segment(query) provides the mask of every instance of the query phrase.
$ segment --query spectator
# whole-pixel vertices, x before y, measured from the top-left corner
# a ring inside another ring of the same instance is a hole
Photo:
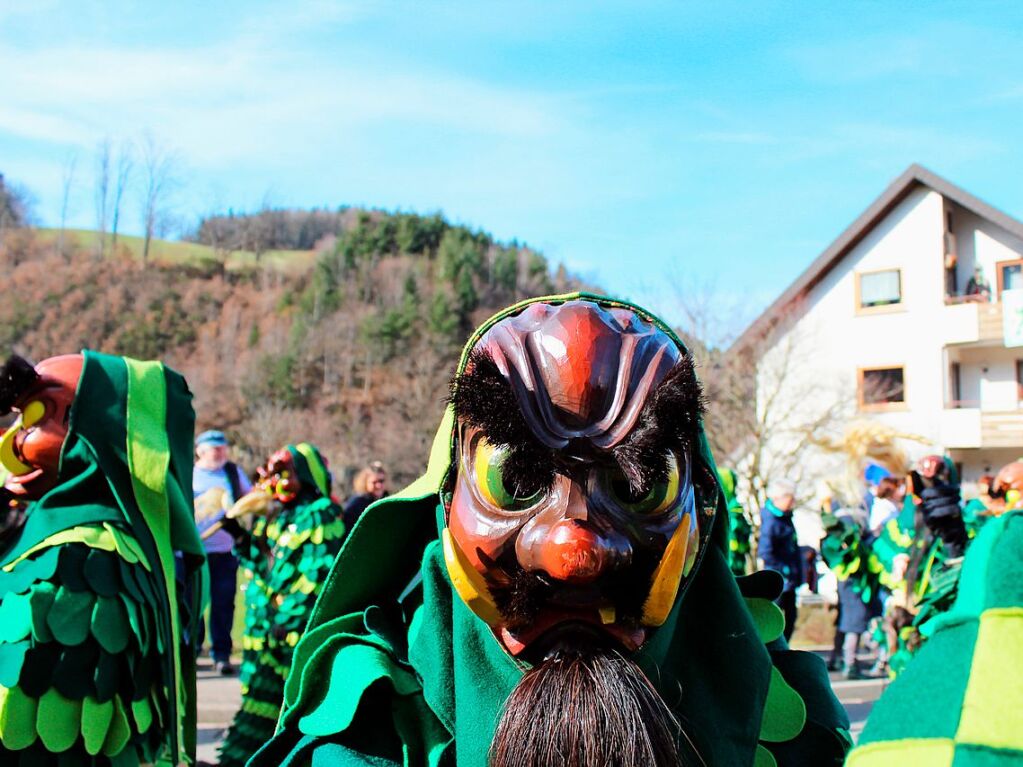
[[[374,461],[357,474],[353,482],[353,488],[356,494],[348,500],[343,509],[342,516],[347,533],[350,533],[358,519],[369,505],[387,495],[387,475],[382,463],[378,461]]]
[[[991,293],[991,287],[984,275],[981,265],[977,263],[973,274],[968,281],[966,286],[965,295],[973,301],[980,302],[986,302],[990,301]]]
[[[875,493],[875,497],[870,510],[868,528],[872,536],[876,537],[888,521],[899,514],[900,505],[905,494],[904,485],[892,477],[885,477],[879,481]]]
[[[233,623],[238,563],[233,551],[234,540],[228,532],[221,528],[204,540],[210,574],[210,596],[209,633],[211,644],[210,654],[216,670],[224,676],[231,676],[236,672],[230,661],[232,646],[231,631]],[[221,497],[215,505],[226,509],[252,489],[251,483],[237,465],[229,461],[229,443],[221,431],[209,430],[196,437],[196,461],[193,472],[193,495],[196,500],[208,495]],[[201,533],[220,518],[208,517],[196,523]]]
[[[759,557],[766,568],[775,570],[783,576],[784,582],[783,592],[776,601],[784,612],[786,622],[784,633],[786,640],[790,639],[797,619],[796,590],[803,581],[803,569],[792,512],[795,505],[795,484],[789,480],[782,479],[771,482],[768,489],[768,499],[761,513],[761,527],[759,541]]]

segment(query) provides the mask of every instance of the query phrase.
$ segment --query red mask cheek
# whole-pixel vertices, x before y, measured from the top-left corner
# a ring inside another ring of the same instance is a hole
[[[448,526],[453,539],[478,572],[484,573],[489,569],[480,556],[480,551],[488,561],[496,561],[513,546],[516,535],[529,518],[529,514],[502,514],[485,507],[473,494],[468,484],[469,480],[464,472],[459,474],[449,510]]]
[[[48,474],[52,474],[55,479],[59,469],[62,447],[67,435],[67,428],[51,419],[46,419],[29,428],[15,438],[15,449],[23,462],[37,469],[42,469]]]

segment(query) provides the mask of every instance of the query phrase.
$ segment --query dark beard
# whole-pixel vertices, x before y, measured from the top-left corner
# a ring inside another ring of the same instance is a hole
[[[573,649],[556,649],[540,664],[528,672],[513,691],[505,704],[489,753],[489,767],[678,767],[683,764],[676,742],[681,732],[680,725],[637,665],[613,650]]]

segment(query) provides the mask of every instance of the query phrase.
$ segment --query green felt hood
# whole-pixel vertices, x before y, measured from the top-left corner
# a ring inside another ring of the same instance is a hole
[[[293,459],[300,484],[305,489],[304,493],[310,489],[314,490],[313,495],[329,498],[331,493],[332,476],[317,447],[310,443],[304,442],[296,445],[290,444],[286,446]]]
[[[434,440],[426,474],[399,493],[370,505],[351,532],[325,584],[305,636],[296,649],[277,735],[250,765],[306,764],[314,752],[323,764],[368,764],[367,754],[386,764],[483,765],[502,705],[527,668],[509,656],[487,627],[455,594],[448,578],[438,537],[445,522],[441,492],[453,461],[455,414],[447,408]],[[775,764],[774,744],[784,750],[807,730],[809,703],[833,742],[835,729],[849,726],[828,687],[822,665],[787,650],[781,640],[780,611],[768,601],[780,590],[780,581],[767,573],[749,580],[745,598],[727,566],[728,528],[724,495],[715,489],[715,498],[697,498],[698,509],[715,508],[701,532],[701,559],[684,585],[665,624],[656,630],[635,657],[684,726],[708,765]],[[533,299],[508,308],[488,320],[468,340],[459,365],[460,372],[472,347],[492,325],[535,302],[557,303],[580,299],[634,310],[657,325],[685,348],[666,324],[635,305],[590,294],[576,293]],[[697,458],[716,476],[709,446],[702,434]],[[806,761],[802,764],[838,764],[845,746],[840,744],[838,761]]]
[[[191,483],[194,418],[190,393],[183,377],[158,362],[144,362],[84,350],[84,366],[70,414],[69,431],[63,449],[57,485],[29,507],[23,532],[0,557],[1,567],[44,545],[56,534],[78,527],[108,523],[131,533],[152,565],[162,595],[163,609],[159,617],[179,648],[186,637],[194,642],[196,625],[183,625],[179,619],[174,553],[181,552],[187,581],[196,600],[189,614],[200,613],[204,554],[193,520]],[[177,653],[167,653],[166,666],[167,688],[181,690],[176,716],[182,724],[175,733],[174,749],[194,749],[194,671],[190,680]]]

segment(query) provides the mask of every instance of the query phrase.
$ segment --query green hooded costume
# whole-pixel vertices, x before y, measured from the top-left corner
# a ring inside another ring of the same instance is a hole
[[[426,474],[401,492],[371,505],[351,532],[331,571],[306,632],[296,650],[277,734],[250,762],[251,767],[286,765],[457,765],[469,767],[485,766],[498,716],[527,667],[507,654],[493,634],[452,589],[438,536],[446,521],[441,492],[452,465],[455,413],[448,407],[435,438]],[[790,651],[781,638],[784,617],[771,600],[782,590],[778,574],[765,572],[737,580],[730,573],[724,495],[702,501],[716,509],[717,522],[692,576],[677,598],[666,621],[633,656],[697,744],[707,765],[840,765],[849,744],[846,715],[831,692],[823,662],[812,654]],[[485,323],[468,342],[459,371],[478,338],[495,323],[539,301],[555,304],[577,299],[630,309],[658,325],[684,348],[667,326],[639,307],[586,293],[534,299],[508,308]],[[698,460],[713,474],[714,463],[702,434]]]
[[[736,493],[737,476],[733,470],[725,468],[719,468],[718,473],[721,489],[724,496],[728,511],[729,526],[729,565],[731,570],[737,577],[746,575],[750,569],[751,540],[753,532],[752,526],[741,503],[737,500]]]
[[[970,546],[961,571],[957,596],[951,609],[920,628],[928,639],[874,707],[856,749],[850,755],[848,767],[905,767],[912,764],[933,767],[994,767],[1023,764],[1023,511],[1014,511],[990,520]]]
[[[143,362],[86,351],[61,457],[58,484],[28,508],[24,527],[0,555],[0,761],[4,765],[97,765],[180,764],[194,761],[196,722],[195,714],[194,617],[202,611],[204,554],[192,518],[191,485],[193,413],[185,379],[157,362]],[[175,583],[175,553],[186,582]],[[186,607],[184,593],[194,597]]]
[[[284,697],[284,688],[295,646],[305,628],[317,597],[340,547],[345,531],[340,508],[331,498],[330,474],[316,447],[308,443],[287,446],[302,488],[298,497],[268,522],[265,516],[257,517],[250,538],[234,551],[251,578],[246,591],[246,615],[241,672],[242,703],[220,749],[220,765],[241,765],[272,736]]]

